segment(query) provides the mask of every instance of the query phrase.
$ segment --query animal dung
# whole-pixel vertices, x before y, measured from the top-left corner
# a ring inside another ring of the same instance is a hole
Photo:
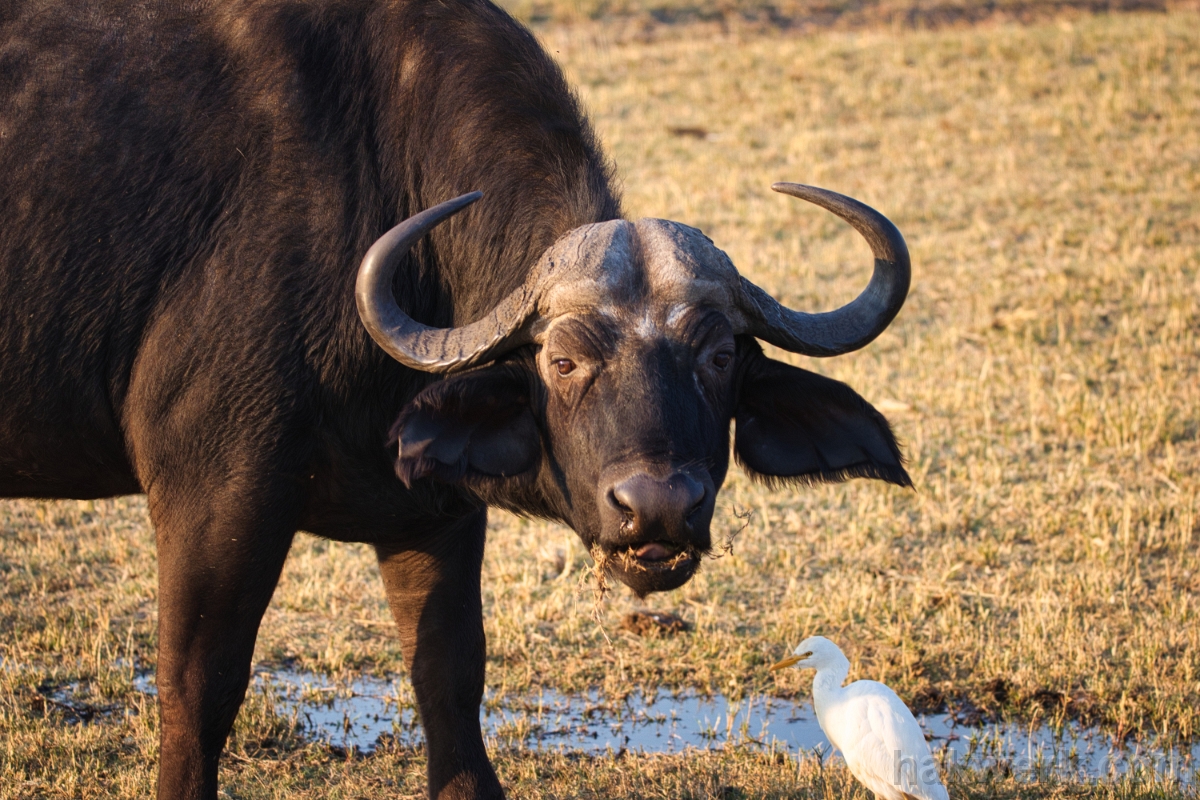
[[[668,612],[642,611],[634,611],[626,614],[622,619],[621,627],[640,636],[670,636],[691,630],[691,625],[680,617]]]
[[[682,127],[670,126],[666,129],[671,135],[682,138],[693,138],[701,140],[710,138],[710,133],[704,127],[698,127],[684,126]]]

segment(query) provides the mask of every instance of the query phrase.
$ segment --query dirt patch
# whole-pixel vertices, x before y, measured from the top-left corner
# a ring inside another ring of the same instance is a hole
[[[985,684],[984,689],[996,703],[1002,706],[1008,702],[1010,696],[1011,686],[1009,682],[1005,678],[997,677]]]
[[[1032,701],[1044,710],[1048,712],[1056,712],[1062,709],[1064,700],[1064,695],[1060,692],[1046,688],[1039,688],[1032,695]]]
[[[926,684],[918,689],[913,696],[911,706],[913,711],[919,713],[933,713],[943,709],[946,701],[945,695],[936,687]]]

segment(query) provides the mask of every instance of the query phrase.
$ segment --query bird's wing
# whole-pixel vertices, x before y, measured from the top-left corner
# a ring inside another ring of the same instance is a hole
[[[866,681],[853,700],[859,714],[866,722],[853,757],[846,753],[848,766],[857,766],[875,782],[885,784],[894,791],[910,795],[921,800],[949,800],[938,774],[937,767],[920,727],[908,709],[892,690],[882,684]],[[846,688],[855,688],[857,683]],[[856,765],[849,764],[852,758]]]

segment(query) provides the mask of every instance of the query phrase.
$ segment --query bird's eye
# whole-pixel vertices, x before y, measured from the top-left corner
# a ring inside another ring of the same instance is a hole
[[[568,375],[576,369],[576,364],[569,359],[557,359],[553,363],[559,375],[564,376]]]
[[[724,370],[728,367],[732,360],[731,354],[724,352],[715,354],[712,361],[714,367],[719,370]]]

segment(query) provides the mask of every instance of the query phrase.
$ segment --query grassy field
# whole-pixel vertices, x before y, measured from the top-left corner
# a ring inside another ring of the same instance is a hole
[[[501,0],[500,4],[525,23],[557,25],[602,22],[608,32],[642,40],[693,34],[697,24],[714,28],[726,33],[749,30],[804,32],[820,30],[907,29],[930,29],[1000,22],[1033,23],[1050,19],[1076,18],[1092,12],[1197,10],[1197,0],[985,0],[784,0]],[[689,23],[681,29],[678,23]]]
[[[587,556],[571,531],[494,514],[485,574],[489,688],[499,696],[541,686],[567,692],[594,686],[617,698],[642,685],[728,694],[806,695],[811,675],[765,671],[806,634],[823,633],[844,646],[856,677],[884,679],[917,707],[958,709],[1026,721],[1080,719],[1118,735],[1200,739],[1200,75],[1200,15],[1179,13],[1080,16],[1046,23],[920,31],[894,27],[810,35],[684,28],[650,41],[614,37],[604,25],[545,26],[539,32],[570,74],[621,172],[629,214],[677,219],[703,228],[746,274],[792,306],[816,311],[846,302],[869,277],[868,248],[836,218],[768,190],[774,180],[812,183],[855,195],[891,216],[908,238],[914,261],[914,291],[895,325],[867,350],[828,362],[775,355],[848,382],[889,416],[906,446],[915,491],[864,482],[802,490],[766,490],[734,470],[719,502],[713,529],[733,546],[682,589],[647,601],[690,622],[688,634],[642,638],[621,628],[621,617],[638,604],[621,590],[598,599]],[[152,787],[157,732],[152,700],[132,690],[131,677],[154,662],[155,559],[142,499],[98,502],[3,502],[0,511],[0,797],[144,797]],[[299,537],[260,635],[257,660],[340,675],[404,673],[371,552]],[[497,766],[514,797],[866,797],[838,767],[745,752],[597,759],[496,749]],[[256,694],[239,720],[223,777],[230,797],[364,797],[421,792],[423,757],[399,748],[356,759],[297,739],[294,726]],[[960,797],[1196,797],[1172,785],[1121,783],[1085,785],[955,771],[950,791]],[[47,694],[72,683],[78,704],[59,707]]]

